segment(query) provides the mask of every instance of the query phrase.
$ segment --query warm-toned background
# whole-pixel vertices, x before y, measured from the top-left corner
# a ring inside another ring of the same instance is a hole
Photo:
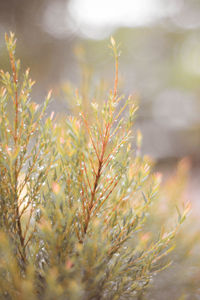
[[[200,0],[194,0],[61,0],[0,0],[0,68],[8,69],[8,58],[4,41],[4,33],[10,31],[15,32],[18,39],[17,50],[17,56],[22,58],[22,68],[30,66],[32,77],[37,83],[33,91],[34,102],[42,102],[49,89],[53,87],[53,102],[50,109],[67,113],[68,109],[67,101],[62,98],[58,91],[66,82],[71,81],[77,86],[80,82],[80,67],[74,49],[81,44],[85,50],[85,57],[81,60],[93,71],[91,78],[94,83],[104,77],[107,84],[113,83],[113,59],[108,48],[110,34],[121,44],[120,73],[121,90],[127,95],[131,93],[136,93],[140,95],[140,109],[138,113],[136,126],[140,128],[144,137],[143,142],[143,152],[152,156],[157,162],[156,168],[168,174],[172,171],[178,160],[186,156],[191,160],[191,175],[189,183],[188,197],[193,203],[193,213],[197,214],[200,207],[200,190],[199,186],[200,178]],[[197,221],[193,226],[200,227]],[[169,299],[167,294],[165,298],[163,293],[163,299]],[[198,299],[189,297],[183,299]],[[177,284],[173,288],[177,290]]]
[[[137,92],[140,96],[140,110],[138,114],[137,122],[144,136],[143,151],[157,159],[161,165],[167,167],[175,162],[183,156],[190,156],[195,174],[193,183],[197,188],[199,179],[196,175],[200,161],[200,19],[200,1],[196,0],[145,0],[141,1],[131,0],[106,0],[102,1],[94,0],[0,0],[0,68],[7,68],[8,59],[4,43],[4,33],[11,30],[16,33],[18,40],[18,54],[23,60],[23,67],[31,66],[31,74],[37,83],[34,89],[34,100],[38,102],[43,100],[48,89],[53,88],[55,101],[51,108],[61,111],[67,110],[66,102],[59,97],[56,92],[65,82],[71,81],[78,85],[80,78],[79,66],[74,51],[76,44],[82,44],[85,49],[85,61],[94,71],[93,80],[104,78],[107,82],[111,81],[113,74],[113,61],[108,48],[109,37],[111,33],[121,45],[122,52],[120,62],[120,66],[123,91],[127,94]]]

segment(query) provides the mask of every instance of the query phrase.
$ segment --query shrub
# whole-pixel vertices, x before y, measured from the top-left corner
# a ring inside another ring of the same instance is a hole
[[[165,258],[173,247],[173,240],[180,225],[185,217],[185,212],[180,216],[176,226],[168,231],[161,229],[154,237],[144,225],[159,188],[160,176],[156,174],[151,174],[151,164],[149,158],[140,156],[141,133],[136,134],[137,145],[135,151],[132,146],[133,124],[137,107],[132,96],[125,101],[118,94],[118,53],[115,41],[111,37],[111,46],[115,59],[115,78],[114,89],[109,93],[107,101],[99,104],[91,102],[89,115],[84,110],[81,96],[76,92],[76,99],[80,114],[66,117],[64,121],[55,120],[53,114],[46,118],[45,111],[50,99],[50,92],[42,108],[30,100],[30,93],[34,82],[30,79],[28,69],[21,77],[20,72],[20,62],[15,59],[16,40],[12,32],[6,39],[11,66],[11,73],[1,71],[0,120],[0,174],[1,178],[0,195],[0,299],[9,299],[134,299],[145,289],[154,274],[166,267],[169,263]]]

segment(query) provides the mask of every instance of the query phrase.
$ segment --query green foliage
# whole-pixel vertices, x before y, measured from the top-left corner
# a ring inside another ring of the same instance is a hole
[[[132,299],[145,289],[154,274],[166,267],[170,263],[164,258],[173,248],[172,242],[185,215],[180,214],[178,224],[168,232],[162,229],[152,238],[145,225],[153,203],[159,189],[160,177],[151,173],[150,158],[140,156],[141,133],[137,135],[137,150],[132,149],[132,128],[137,107],[133,98],[129,97],[125,102],[118,94],[118,53],[115,41],[111,38],[111,46],[115,59],[115,82],[113,91],[109,93],[107,101],[100,103],[92,102],[88,111],[85,111],[81,96],[76,91],[76,99],[79,113],[68,117],[63,121],[56,121],[53,117],[45,118],[45,110],[50,99],[49,93],[42,109],[29,99],[33,84],[27,70],[23,76],[19,75],[20,63],[15,58],[15,39],[12,33],[6,39],[12,71],[11,73],[1,71],[0,120],[0,174],[1,178],[0,195],[0,299]]]

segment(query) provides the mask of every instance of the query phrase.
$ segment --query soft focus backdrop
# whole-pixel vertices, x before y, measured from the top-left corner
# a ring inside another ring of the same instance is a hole
[[[18,39],[18,56],[23,58],[23,68],[30,66],[32,78],[36,80],[37,84],[34,89],[34,100],[39,102],[51,87],[54,91],[54,102],[51,108],[57,111],[67,111],[67,105],[58,92],[60,87],[68,81],[72,81],[77,85],[80,81],[80,68],[74,50],[77,45],[81,44],[85,50],[84,64],[88,64],[92,71],[91,76],[93,81],[103,78],[110,84],[113,76],[113,62],[108,45],[110,34],[121,44],[120,74],[122,90],[126,94],[135,93],[139,94],[140,108],[138,115],[137,125],[141,130],[144,137],[143,151],[154,157],[159,162],[167,166],[183,156],[190,156],[194,167],[198,166],[200,159],[199,151],[200,145],[200,0],[142,0],[138,1],[134,0],[42,0],[0,0],[0,68],[6,69],[8,60],[4,42],[4,32],[14,31]]]
[[[70,82],[76,86],[87,80],[94,84],[103,79],[102,86],[109,87],[113,85],[114,63],[108,47],[110,37],[112,34],[121,48],[120,67],[120,89],[125,95],[134,94],[138,95],[140,108],[138,112],[136,127],[141,129],[143,136],[143,153],[150,155],[157,161],[156,169],[165,173],[166,184],[164,188],[170,195],[172,212],[175,212],[175,204],[183,200],[178,192],[184,181],[184,176],[174,176],[167,180],[169,174],[173,174],[177,161],[186,156],[188,159],[182,161],[178,168],[178,174],[186,173],[188,161],[192,162],[188,189],[183,198],[192,201],[192,215],[188,220],[180,238],[180,242],[173,258],[175,262],[172,268],[158,277],[154,289],[150,291],[150,298],[167,300],[172,299],[200,299],[199,283],[200,279],[199,266],[199,242],[197,236],[199,237],[200,179],[200,27],[200,0],[194,0],[52,0],[0,0],[0,68],[8,69],[8,58],[3,35],[10,30],[15,32],[18,40],[17,47],[17,56],[21,58],[23,68],[31,67],[31,76],[36,82],[33,92],[33,100],[37,102],[43,101],[49,89],[53,88],[53,101],[49,109],[64,113],[69,111],[71,98],[59,91],[63,89],[67,90]],[[186,260],[184,253],[193,242],[197,244],[189,255]],[[155,212],[159,215],[160,211],[157,206]],[[88,93],[86,83],[84,94]],[[164,201],[161,205],[161,211],[165,205]],[[192,238],[194,229],[196,236]],[[85,71],[83,76],[80,71]]]

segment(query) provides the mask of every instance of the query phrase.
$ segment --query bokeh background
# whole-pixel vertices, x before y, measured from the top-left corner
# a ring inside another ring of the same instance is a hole
[[[18,40],[18,56],[23,57],[23,67],[30,66],[32,76],[37,82],[34,92],[37,102],[50,87],[57,88],[66,81],[78,82],[80,78],[79,67],[74,51],[75,45],[82,43],[86,53],[85,60],[94,71],[94,77],[110,81],[113,75],[113,60],[107,47],[111,33],[121,45],[121,53],[120,66],[123,90],[127,94],[137,92],[140,96],[140,110],[138,116],[138,122],[144,137],[144,151],[157,159],[176,158],[184,156],[189,156],[198,164],[200,159],[199,151],[200,145],[200,1],[196,0],[187,1],[183,0],[144,0],[140,1],[132,0],[42,0],[0,0],[0,60],[1,68],[7,68],[8,61],[4,43],[4,33],[11,30],[16,33]],[[60,103],[60,108],[65,104]]]
[[[121,53],[120,62],[120,83],[121,89],[126,96],[133,93],[139,95],[139,108],[136,127],[140,129],[143,135],[143,152],[153,157],[157,162],[156,169],[163,172],[167,176],[175,166],[178,160],[186,156],[191,162],[189,185],[187,196],[193,203],[193,213],[197,215],[200,208],[200,89],[200,0],[194,0],[60,0],[0,0],[0,68],[8,69],[8,59],[4,41],[4,33],[10,31],[15,32],[18,40],[17,55],[22,58],[22,67],[26,68],[30,65],[32,78],[37,82],[33,91],[34,101],[41,102],[49,89],[53,88],[53,102],[50,109],[62,112],[68,112],[69,104],[59,91],[69,81],[78,86],[81,82],[80,63],[80,54],[77,60],[77,45],[81,45],[86,52],[81,58],[81,66],[89,65],[89,75],[91,82],[95,83],[103,78],[108,87],[113,81],[113,60],[108,47],[110,35],[114,35],[115,40],[120,44]],[[200,229],[200,222],[194,225]]]
[[[200,0],[100,0],[0,0],[0,68],[8,68],[8,60],[4,40],[4,33],[11,30],[16,33],[18,40],[18,56],[22,58],[23,68],[30,66],[32,77],[37,83],[33,91],[34,99],[37,103],[42,100],[49,89],[53,87],[55,100],[51,109],[64,112],[67,108],[67,102],[57,92],[62,85],[69,81],[77,85],[80,81],[80,65],[74,50],[80,43],[85,50],[84,62],[93,72],[91,76],[93,81],[104,79],[108,84],[112,83],[113,73],[113,59],[108,48],[110,34],[120,43],[121,54],[120,63],[120,76],[123,93],[127,94],[138,93],[140,101],[140,109],[138,113],[137,125],[141,130],[144,137],[143,142],[143,152],[152,156],[164,171],[183,157],[187,156],[191,159],[194,173],[192,182],[194,194],[193,198],[197,199],[197,190],[199,185],[200,145]]]

